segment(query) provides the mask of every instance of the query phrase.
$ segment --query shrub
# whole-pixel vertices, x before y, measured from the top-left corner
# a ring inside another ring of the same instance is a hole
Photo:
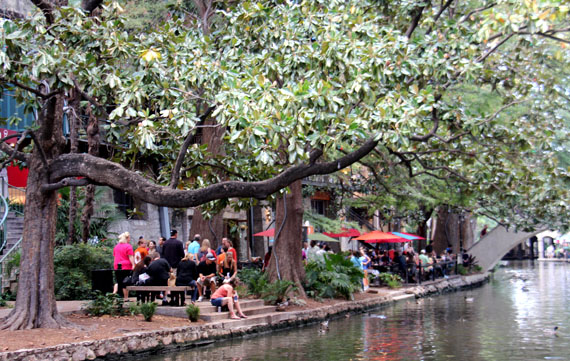
[[[140,312],[143,316],[145,321],[150,322],[157,308],[157,304],[153,302],[149,302],[147,303],[143,303],[139,306],[138,307],[140,311]]]
[[[112,249],[106,246],[82,244],[77,244],[73,245],[57,247],[54,256],[55,284],[55,291],[57,300],[67,300],[84,299],[90,294],[91,286],[91,271],[97,269],[107,269],[112,268],[113,262]]]
[[[290,292],[294,292],[299,288],[292,281],[286,280],[277,280],[271,283],[267,283],[261,295],[263,299],[267,302],[271,304],[276,304],[282,302],[286,300],[287,296]]]
[[[398,288],[402,286],[402,282],[403,282],[402,278],[398,275],[386,272],[379,274],[379,278],[382,284],[386,285],[390,288]]]
[[[457,272],[461,275],[467,275],[468,273],[468,269],[461,264],[458,264],[457,267]]]
[[[361,282],[364,275],[361,269],[357,267],[347,258],[345,254],[327,254],[324,258],[324,262],[310,262],[305,266],[306,274],[306,278],[304,288],[308,296],[314,298],[328,298],[343,297],[347,299],[352,298],[353,293],[361,289]]]
[[[482,271],[482,267],[478,265],[474,265],[473,268],[474,272],[477,272],[478,273]]]
[[[89,315],[96,316],[108,315],[115,316],[121,316],[126,314],[127,310],[123,306],[123,300],[121,296],[117,294],[108,293],[104,295],[97,291],[96,290],[94,299],[87,304],[85,310]]]
[[[245,268],[239,271],[238,276],[239,280],[247,287],[248,294],[258,297],[262,296],[269,282],[268,282],[266,274],[260,270],[256,268]]]
[[[186,313],[188,317],[191,322],[197,322],[199,318],[200,312],[200,308],[197,306],[192,304],[188,304],[186,308]]]
[[[0,307],[6,307],[7,304],[6,300],[7,302],[7,296],[6,298],[4,294],[0,294]]]

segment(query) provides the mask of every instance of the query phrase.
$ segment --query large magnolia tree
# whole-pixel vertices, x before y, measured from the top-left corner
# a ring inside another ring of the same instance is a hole
[[[12,329],[67,326],[68,322],[57,313],[53,289],[53,253],[57,203],[56,190],[62,187],[102,184],[124,191],[141,200],[168,207],[202,206],[204,211],[219,210],[233,198],[238,206],[250,205],[251,198],[262,199],[307,176],[334,172],[358,161],[378,147],[403,152],[427,151],[470,142],[493,126],[488,117],[461,112],[461,101],[447,101],[446,95],[458,85],[501,70],[486,66],[486,60],[511,40],[539,37],[565,43],[559,38],[568,9],[554,1],[532,1],[466,2],[449,0],[442,3],[403,1],[393,3],[361,0],[227,2],[196,0],[192,8],[174,7],[166,22],[145,33],[125,31],[123,9],[115,3],[83,0],[80,7],[65,7],[66,1],[31,0],[40,10],[27,20],[3,20],[0,35],[1,87],[14,89],[18,99],[37,112],[37,123],[21,134],[15,148],[0,143],[8,161],[22,161],[29,169],[20,279],[16,306],[0,327]],[[283,234],[274,244],[279,253],[279,275],[298,280],[301,258],[286,250],[299,247],[297,238]],[[195,137],[205,128],[222,128],[223,148],[211,153]],[[71,133],[69,141],[63,134],[64,113],[70,119],[82,118],[84,129]],[[88,152],[80,153],[74,139],[83,136],[89,144]],[[299,217],[296,197],[288,214]],[[533,47],[531,40],[520,47]],[[336,153],[340,143],[345,153]],[[102,153],[99,144],[107,145]]]

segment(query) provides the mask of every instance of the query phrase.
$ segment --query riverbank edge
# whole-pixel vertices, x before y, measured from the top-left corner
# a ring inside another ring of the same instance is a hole
[[[307,310],[271,313],[264,317],[234,321],[223,321],[196,326],[192,325],[176,328],[134,333],[115,338],[58,345],[44,348],[18,350],[0,353],[0,360],[13,361],[24,360],[28,361],[43,360],[111,360],[185,350],[216,341],[254,334],[258,334],[315,323],[330,318],[365,312],[372,309],[387,307],[403,301],[438,294],[443,294],[481,286],[489,280],[489,273],[485,273],[440,280],[390,292],[389,294],[357,301],[348,301]]]

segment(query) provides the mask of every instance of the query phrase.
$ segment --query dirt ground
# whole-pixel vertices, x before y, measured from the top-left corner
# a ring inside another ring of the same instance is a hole
[[[65,317],[83,329],[39,329],[14,331],[0,330],[0,352],[34,348],[39,348],[69,343],[110,338],[123,336],[133,332],[148,331],[184,326],[206,324],[201,320],[193,324],[187,319],[157,315],[153,316],[152,322],[145,322],[142,315],[115,317],[108,316],[94,317],[82,314],[72,314]],[[313,309],[346,301],[342,299],[326,300],[320,302],[307,298],[306,305],[300,306],[290,305],[285,311],[293,311]],[[379,296],[375,294],[360,293],[355,295],[355,301]]]
[[[113,317],[109,316],[93,317],[81,314],[74,314],[66,316],[66,318],[84,329],[41,329],[10,331],[0,330],[0,352],[17,350],[21,349],[40,348],[62,344],[86,341],[91,340],[98,340],[123,336],[135,332],[157,330],[183,326],[195,325],[205,323],[201,321],[192,324],[188,319],[169,317],[158,315],[153,316],[152,322],[145,322],[142,315],[132,316]]]

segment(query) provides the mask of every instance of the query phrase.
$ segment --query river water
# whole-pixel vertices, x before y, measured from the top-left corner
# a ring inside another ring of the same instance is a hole
[[[424,299],[419,302],[411,301],[376,310],[366,314],[331,320],[327,332],[321,332],[318,325],[281,331],[254,337],[217,342],[208,346],[177,353],[148,357],[145,361],[221,360],[570,360],[570,264],[515,261],[498,270],[489,283],[479,288]],[[560,328],[556,333],[552,331],[556,325]]]

